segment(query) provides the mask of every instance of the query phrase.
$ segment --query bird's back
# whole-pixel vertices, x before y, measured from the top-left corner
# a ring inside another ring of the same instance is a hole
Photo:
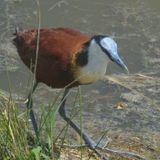
[[[23,62],[33,71],[33,70],[35,63],[36,51],[37,47],[37,43],[39,44],[38,53],[37,69],[36,75],[37,81],[42,82],[43,82],[48,85],[56,88],[60,88],[64,87],[73,81],[75,77],[72,71],[72,65],[73,65],[76,54],[80,52],[83,48],[85,43],[89,41],[90,37],[80,32],[67,28],[58,28],[54,29],[40,29],[40,37],[38,41],[37,38],[38,30],[20,31],[15,33],[16,36],[13,41]],[[75,82],[74,85],[78,85]]]

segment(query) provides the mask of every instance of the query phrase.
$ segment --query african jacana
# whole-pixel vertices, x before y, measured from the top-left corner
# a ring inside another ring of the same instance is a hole
[[[65,106],[66,96],[70,88],[75,86],[93,83],[101,79],[105,74],[107,66],[109,61],[112,61],[119,65],[122,68],[128,71],[127,66],[123,62],[119,56],[117,50],[117,45],[115,41],[111,38],[107,36],[103,35],[97,35],[90,37],[87,35],[69,28],[57,28],[53,29],[40,29],[39,31],[36,29],[25,31],[16,30],[15,37],[13,41],[24,64],[33,71],[36,63],[36,82],[31,93],[32,94],[37,86],[38,82],[42,82],[54,88],[62,88],[66,87],[62,100],[62,103],[59,109],[59,113],[68,124],[80,135],[81,135],[87,145],[91,148],[95,148],[96,143],[89,138],[86,133],[81,133],[80,129],[67,115],[65,110]],[[37,134],[38,131],[37,125],[36,123],[32,109],[32,103],[26,105],[30,110],[30,114],[34,129]],[[37,63],[36,62],[36,53],[37,41],[39,45]],[[37,40],[38,34],[39,32],[39,37],[38,42]],[[30,94],[29,96],[30,100],[31,98]]]

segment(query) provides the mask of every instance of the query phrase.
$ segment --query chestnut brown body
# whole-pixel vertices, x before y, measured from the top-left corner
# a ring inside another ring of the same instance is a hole
[[[33,72],[35,64],[36,55],[37,41],[39,44],[36,73],[36,78],[37,82],[42,82],[48,85],[49,86],[56,88],[62,88],[72,83],[72,84],[70,87],[76,86],[80,83],[74,79],[76,79],[76,72],[77,66],[76,61],[77,55],[81,53],[86,43],[91,39],[88,36],[80,32],[67,28],[57,28],[55,29],[40,29],[40,37],[38,41],[37,40],[37,36],[38,30],[20,31],[14,34],[17,36],[13,40],[15,45],[22,60],[28,68],[30,68]],[[74,81],[76,82],[71,83]]]

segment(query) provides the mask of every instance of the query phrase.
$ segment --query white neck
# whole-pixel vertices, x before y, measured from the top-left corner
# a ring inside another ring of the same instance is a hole
[[[83,67],[80,69],[79,78],[79,82],[83,84],[90,83],[92,83],[98,80],[102,79],[105,74],[108,62],[109,62],[109,60],[108,56],[104,53],[100,47],[95,41],[94,38],[92,41],[91,39],[90,45],[88,49],[88,64]]]

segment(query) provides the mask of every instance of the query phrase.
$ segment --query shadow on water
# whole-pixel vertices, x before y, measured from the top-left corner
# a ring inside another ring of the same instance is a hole
[[[74,28],[82,31],[90,35],[99,34],[105,34],[110,35],[118,41],[119,51],[124,60],[127,64],[131,74],[140,73],[154,78],[152,80],[136,81],[136,77],[130,77],[130,81],[124,81],[127,85],[131,85],[134,90],[129,90],[124,87],[118,85],[107,81],[95,83],[97,84],[82,87],[82,91],[84,93],[84,100],[85,104],[84,111],[84,119],[85,123],[84,127],[88,128],[89,132],[95,136],[100,134],[100,132],[96,133],[97,128],[103,131],[105,127],[118,128],[115,130],[122,130],[149,133],[153,131],[158,132],[160,131],[159,115],[160,111],[156,106],[160,104],[158,96],[160,93],[159,86],[160,66],[160,34],[159,30],[160,26],[160,9],[159,0],[137,0],[133,1],[127,0],[103,0],[99,1],[93,0],[82,1],[78,0],[62,0],[53,2],[52,0],[40,0],[41,6],[41,28],[52,27],[57,27],[62,26]],[[10,81],[12,92],[25,98],[27,91],[27,86],[31,75],[22,63],[19,58],[16,51],[10,42],[12,38],[12,34],[16,26],[21,26],[27,29],[30,28],[34,28],[38,26],[36,4],[31,0],[20,0],[6,1],[2,0],[0,3],[0,72],[0,89],[8,90],[8,81]],[[42,85],[36,93],[36,105],[49,102],[48,101],[47,97],[54,95],[54,91]],[[122,78],[122,72],[118,67],[113,64],[110,64],[107,71],[107,74],[112,74],[119,75],[120,79]],[[115,106],[121,101],[127,104],[127,109],[118,110]],[[142,98],[136,99],[136,95],[150,98],[146,100]],[[7,80],[7,72],[9,76],[9,80]]]

